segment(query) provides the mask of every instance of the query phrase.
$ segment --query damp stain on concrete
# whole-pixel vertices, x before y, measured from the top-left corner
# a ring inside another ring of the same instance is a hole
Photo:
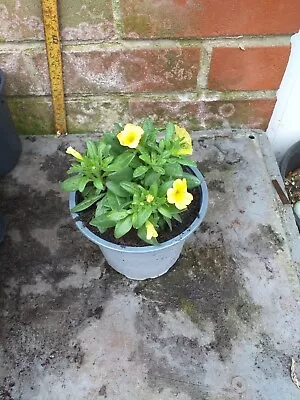
[[[47,180],[53,183],[57,183],[57,184],[67,178],[67,171],[71,165],[70,160],[63,152],[56,152],[53,154],[45,156],[45,158],[41,166],[41,170],[46,172]]]
[[[204,363],[211,353],[215,353],[221,362],[230,358],[233,344],[240,336],[245,327],[252,329],[260,315],[260,306],[253,303],[244,285],[243,277],[239,268],[224,246],[220,245],[196,249],[192,247],[186,247],[183,254],[172,270],[167,275],[155,280],[139,284],[134,289],[135,293],[143,299],[143,312],[137,323],[138,329],[144,340],[140,345],[144,349],[140,352],[147,355],[149,362],[149,370],[148,377],[153,385],[157,384],[156,377],[169,383],[183,380],[195,382],[200,380],[193,373],[194,363]],[[172,335],[168,338],[160,337],[160,333],[164,330],[165,326],[163,315],[170,311],[174,313],[181,312],[185,317],[186,321],[191,321],[202,332],[202,343],[204,335],[210,337],[203,345],[198,337],[188,337],[188,333],[184,335]],[[158,347],[169,350],[160,352],[152,351],[154,342]],[[196,396],[193,391],[188,393],[192,399],[199,399],[199,387]],[[182,368],[184,364],[185,379],[182,375]]]

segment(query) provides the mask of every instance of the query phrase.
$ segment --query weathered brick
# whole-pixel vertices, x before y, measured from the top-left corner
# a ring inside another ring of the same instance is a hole
[[[216,90],[276,90],[279,86],[288,61],[290,49],[288,46],[280,46],[276,47],[246,48],[244,51],[239,48],[214,48],[213,51],[208,83],[208,88]]]
[[[291,0],[287,1],[279,0],[229,0],[225,1],[213,0],[162,0],[158,1],[150,0],[120,0],[123,19],[123,26],[126,37],[136,38],[201,37],[277,34],[292,33],[299,30],[299,24],[300,4],[299,0]]]
[[[223,101],[167,101],[136,100],[132,99],[129,105],[129,117],[140,120],[148,116],[152,117],[159,123],[163,123],[167,121],[172,121],[183,124],[190,129],[196,129],[239,128],[246,127],[253,128],[266,129],[276,101],[271,99],[247,100]]]
[[[66,107],[68,130],[71,133],[84,133],[108,131],[112,129],[115,122],[123,123],[128,121],[128,101],[122,98],[118,99],[114,98],[107,98],[83,97],[85,98],[67,99],[66,102]]]
[[[53,110],[51,100],[50,98],[34,97],[27,98],[8,98],[8,104],[17,130],[19,134],[27,135],[31,135],[54,134]]]
[[[34,49],[30,48],[26,50],[20,50],[4,51],[0,52],[0,68],[4,71],[6,83],[5,84],[5,93],[8,95],[45,95],[50,94],[50,87],[49,80],[47,59],[45,50],[41,49]]]
[[[130,50],[80,51],[64,52],[64,61],[65,87],[66,93],[87,93],[102,94],[105,92],[121,92],[126,93],[135,92],[190,91],[196,88],[197,76],[199,61],[200,50],[196,48],[172,48],[170,49],[144,49]]]
[[[37,40],[42,40],[44,36],[44,30],[42,22],[42,15],[41,6],[39,1],[17,0],[1,0],[0,9],[0,41],[11,41],[16,40],[20,41],[32,39]]]
[[[112,2],[105,0],[86,0],[82,2],[81,0],[64,0],[59,2],[58,1],[61,29],[62,39],[69,40],[100,40],[114,37],[115,32],[114,27],[112,7]]]

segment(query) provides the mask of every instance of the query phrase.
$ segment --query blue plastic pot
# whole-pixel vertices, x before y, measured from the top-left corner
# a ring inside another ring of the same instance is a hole
[[[139,280],[143,280],[151,278],[155,278],[164,274],[173,266],[179,257],[186,239],[197,229],[204,218],[208,207],[208,191],[206,183],[202,175],[199,170],[195,168],[191,168],[192,171],[202,182],[199,188],[201,201],[200,207],[198,215],[189,228],[176,237],[158,245],[139,247],[121,246],[107,241],[101,238],[86,228],[83,222],[79,220],[80,216],[76,213],[71,213],[72,217],[75,221],[77,228],[90,240],[99,246],[108,264],[120,273],[131,279]],[[70,211],[76,204],[76,192],[71,192],[69,199],[69,203]]]

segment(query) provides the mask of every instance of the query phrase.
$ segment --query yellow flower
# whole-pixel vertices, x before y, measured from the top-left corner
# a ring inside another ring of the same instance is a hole
[[[191,193],[187,192],[187,183],[185,178],[183,179],[176,179],[173,183],[173,187],[168,189],[167,194],[167,201],[171,204],[175,204],[176,208],[180,210],[184,209],[191,203],[193,199],[193,195]]]
[[[124,130],[117,134],[117,137],[119,141],[122,146],[126,146],[130,148],[135,148],[137,147],[144,132],[144,130],[139,126],[138,126],[131,124],[127,124],[124,128]]]
[[[154,200],[154,196],[150,194],[148,194],[146,198],[146,200],[149,204],[150,203]]]
[[[66,153],[71,155],[77,159],[77,160],[81,161],[83,160],[83,156],[76,150],[73,147],[69,146],[66,151]]]
[[[179,155],[191,155],[193,151],[192,146],[192,140],[189,134],[186,130],[185,128],[182,128],[177,125],[175,125],[175,133],[177,137],[181,139],[181,143],[182,147],[177,153]]]
[[[145,225],[146,225],[147,232],[146,237],[147,240],[151,240],[153,236],[154,238],[158,237],[158,234],[153,224],[148,220]]]

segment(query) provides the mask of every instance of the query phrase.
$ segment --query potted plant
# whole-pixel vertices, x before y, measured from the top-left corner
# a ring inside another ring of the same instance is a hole
[[[151,120],[146,120],[141,127],[128,123],[124,128],[116,123],[114,130],[96,141],[88,140],[85,153],[81,154],[70,146],[66,152],[74,157],[74,162],[68,171],[72,176],[61,183],[61,188],[70,193],[69,204],[72,216],[78,228],[86,237],[99,246],[109,264],[116,270],[129,278],[139,280],[157,277],[168,271],[178,258],[185,240],[200,224],[206,213],[208,201],[207,187],[203,177],[193,161],[189,157],[192,153],[192,139],[185,129],[170,123],[163,129],[156,128]]]

